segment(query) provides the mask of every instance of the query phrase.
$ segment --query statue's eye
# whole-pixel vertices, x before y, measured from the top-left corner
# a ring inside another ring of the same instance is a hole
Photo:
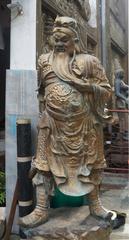
[[[59,39],[57,38],[55,38],[55,42],[59,42]]]
[[[62,26],[67,28],[69,26],[67,25],[69,24],[65,23],[63,24],[62,25]]]
[[[62,40],[63,42],[67,42],[69,40],[67,38],[63,38]]]
[[[68,37],[64,36],[63,38],[62,36],[62,40],[61,38],[62,42],[67,42],[69,40]]]

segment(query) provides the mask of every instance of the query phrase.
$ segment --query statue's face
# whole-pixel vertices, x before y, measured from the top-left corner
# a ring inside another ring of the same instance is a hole
[[[72,36],[69,35],[64,33],[57,32],[53,34],[54,42],[54,48],[55,52],[67,52],[69,55],[73,53],[75,47],[75,43],[72,37]]]

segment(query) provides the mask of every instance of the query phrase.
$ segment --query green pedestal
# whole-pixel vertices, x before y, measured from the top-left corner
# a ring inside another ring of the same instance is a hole
[[[86,196],[75,197],[63,194],[64,193],[60,192],[58,188],[55,189],[55,194],[52,199],[51,202],[51,206],[52,208],[65,207],[79,207],[84,205],[88,205],[88,198],[87,200]]]

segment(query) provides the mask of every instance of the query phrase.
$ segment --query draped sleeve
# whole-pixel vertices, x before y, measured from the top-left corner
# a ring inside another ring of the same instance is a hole
[[[91,102],[92,108],[97,118],[101,121],[108,120],[112,116],[108,116],[106,112],[105,111],[106,105],[110,99],[112,92],[111,87],[109,83],[109,80],[107,79],[105,71],[100,62],[96,57],[89,55],[88,54],[85,58],[85,65],[84,63],[85,68],[84,70],[87,81],[91,86],[92,88],[92,98]]]

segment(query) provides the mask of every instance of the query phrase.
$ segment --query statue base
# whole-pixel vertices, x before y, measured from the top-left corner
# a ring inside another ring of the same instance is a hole
[[[109,223],[95,218],[89,215],[89,207],[87,206],[81,206],[83,207],[73,208],[64,208],[50,209],[50,212],[49,221],[44,224],[32,229],[23,230],[29,240],[81,240],[109,240],[110,238],[111,228]]]

